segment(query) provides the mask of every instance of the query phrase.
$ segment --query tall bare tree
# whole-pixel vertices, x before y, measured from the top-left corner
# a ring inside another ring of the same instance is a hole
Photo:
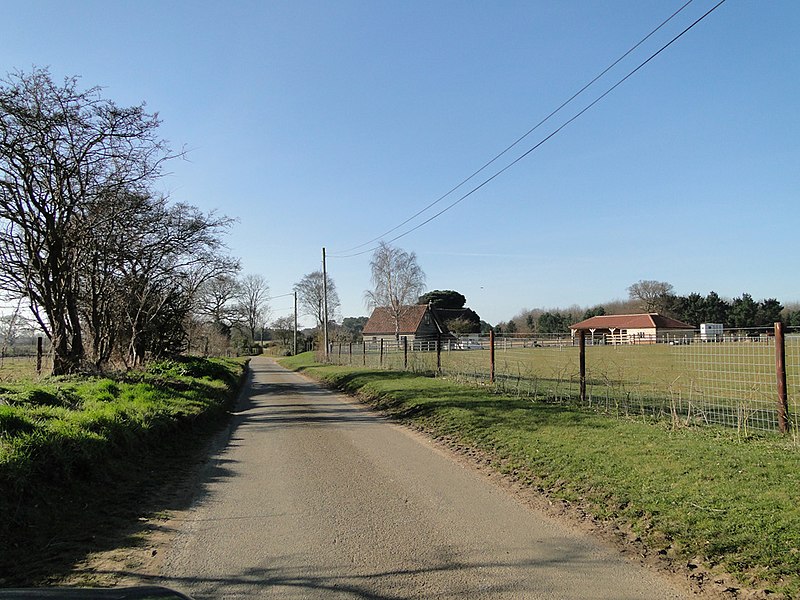
[[[76,77],[57,85],[46,69],[35,69],[30,73],[17,72],[0,81],[0,288],[14,296],[26,298],[36,319],[52,343],[54,355],[53,372],[57,374],[79,370],[85,358],[84,334],[80,308],[79,266],[86,240],[80,222],[99,200],[123,192],[140,191],[161,174],[162,164],[171,156],[165,142],[156,136],[159,121],[157,115],[145,113],[144,106],[121,107],[101,97],[99,88],[79,89]]]
[[[294,287],[298,297],[298,302],[304,313],[314,317],[317,327],[321,328],[324,323],[324,314],[325,310],[324,297],[323,272],[318,270],[304,276]],[[327,298],[328,320],[333,320],[340,306],[340,302],[334,281],[327,275]]]
[[[272,324],[271,327],[273,339],[279,341],[282,345],[286,347],[290,346],[294,332],[294,316],[285,316],[277,318]]]
[[[257,333],[266,323],[269,316],[269,288],[267,280],[262,275],[252,274],[247,274],[239,280],[237,291],[239,322],[246,332],[250,341],[254,341]]]
[[[379,246],[374,252],[370,263],[373,288],[365,292],[365,300],[369,308],[384,307],[389,311],[395,326],[395,336],[399,339],[400,323],[412,304],[414,305],[425,288],[425,275],[418,263],[414,252],[410,253],[381,241]]]
[[[630,300],[636,302],[640,310],[648,313],[655,312],[664,312],[668,306],[670,298],[673,292],[673,287],[670,283],[651,280],[640,280],[627,288]]]
[[[236,318],[236,307],[234,303],[237,297],[239,284],[233,273],[227,273],[208,280],[199,288],[195,311],[198,315],[209,321],[221,330],[230,328]]]

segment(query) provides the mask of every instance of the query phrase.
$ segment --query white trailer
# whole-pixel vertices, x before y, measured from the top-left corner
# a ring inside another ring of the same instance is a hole
[[[723,336],[723,324],[715,323],[702,323],[700,326],[700,337],[701,341],[721,341]]]

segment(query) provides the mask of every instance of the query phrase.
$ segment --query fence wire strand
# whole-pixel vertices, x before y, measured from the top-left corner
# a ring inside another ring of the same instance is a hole
[[[697,335],[672,338],[621,340],[586,340],[586,394],[582,404],[588,408],[620,416],[642,415],[689,424],[711,424],[737,428],[743,431],[774,431],[778,428],[775,336],[763,330],[741,330],[712,340]],[[495,390],[537,401],[581,404],[579,350],[575,337],[568,336],[529,336],[499,337],[495,339]],[[384,340],[382,347],[379,341],[331,347],[327,360],[339,364],[444,375],[462,381],[486,385],[490,379],[489,337],[473,336],[443,341],[439,353],[434,340],[410,342],[404,347],[402,340]],[[790,424],[796,435],[798,429],[796,416],[800,407],[800,331],[788,331],[785,340],[786,366]]]

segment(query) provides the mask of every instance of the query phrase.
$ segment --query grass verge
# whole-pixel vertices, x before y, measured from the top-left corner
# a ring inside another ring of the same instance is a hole
[[[791,441],[773,435],[743,436],[721,427],[680,427],[639,419],[611,418],[567,406],[498,395],[481,388],[456,384],[449,380],[403,372],[315,364],[311,352],[279,361],[287,368],[302,371],[339,389],[358,395],[396,417],[417,424],[432,433],[490,454],[496,467],[554,498],[576,505],[599,520],[632,532],[650,551],[708,573],[731,573],[742,585],[788,598],[800,598],[800,451]]]
[[[0,577],[0,586],[42,584],[86,553],[100,548],[102,538],[141,515],[148,491],[166,484],[165,473],[178,465],[200,438],[223,422],[230,402],[234,399],[245,370],[245,360],[182,358],[152,363],[148,369],[111,378],[82,377],[48,378],[35,382],[4,384],[0,391]]]

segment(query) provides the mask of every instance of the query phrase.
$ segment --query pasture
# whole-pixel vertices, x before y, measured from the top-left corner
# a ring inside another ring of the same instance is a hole
[[[778,402],[774,337],[751,340],[675,345],[661,344],[590,346],[586,347],[587,406],[612,413],[654,415],[693,422],[721,424],[738,428],[771,431],[775,429]],[[569,343],[521,347],[519,340],[510,341],[500,338],[495,347],[495,385],[501,391],[538,400],[576,403],[579,399],[579,349]],[[443,350],[441,354],[441,372],[456,379],[487,383],[490,375],[490,353],[488,349],[476,350]],[[800,404],[800,337],[790,335],[786,340],[786,367],[790,418],[797,414]],[[359,345],[350,357],[349,348],[331,355],[334,363],[379,366],[380,354],[368,350],[365,356]],[[408,353],[408,370],[415,372],[437,371],[436,352],[417,352]],[[404,369],[403,350],[386,350],[383,359],[383,368]]]
[[[15,382],[35,380],[40,377],[36,370],[37,364],[36,356],[15,356],[0,358],[0,382]],[[42,360],[42,376],[48,375],[52,367],[52,357],[45,355]]]

